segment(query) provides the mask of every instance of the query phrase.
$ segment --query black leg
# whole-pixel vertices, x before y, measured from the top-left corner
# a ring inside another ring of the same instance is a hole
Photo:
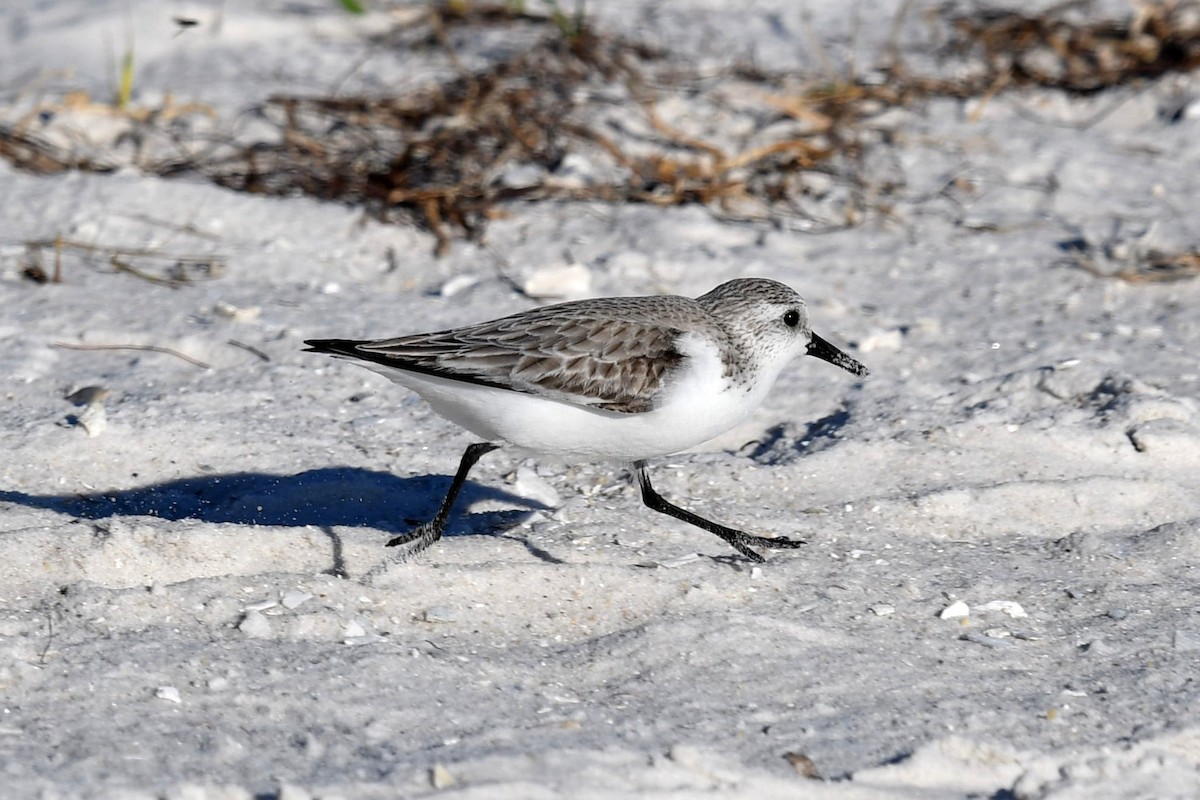
[[[453,506],[470,470],[482,456],[499,448],[499,445],[488,443],[475,443],[467,447],[462,457],[456,474],[438,512],[433,519],[415,528],[408,533],[395,537],[388,542],[386,546],[392,547],[416,542],[409,551],[407,555],[413,555],[427,548],[441,537]]]
[[[751,545],[768,548],[796,548],[804,545],[805,541],[783,538],[770,538],[751,535],[713,522],[669,502],[654,490],[647,473],[644,462],[636,462],[635,466],[644,504],[653,510],[666,514],[710,532],[718,536],[751,561],[760,563],[764,561],[763,557],[749,547]]]

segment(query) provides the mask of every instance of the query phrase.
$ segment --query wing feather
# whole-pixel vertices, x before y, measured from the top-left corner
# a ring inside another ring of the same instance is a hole
[[[653,305],[624,303],[625,298],[585,301],[541,308],[473,326],[377,341],[315,340],[308,343],[312,349],[430,375],[533,394],[624,413],[639,413],[652,410],[671,375],[686,360],[676,343],[683,330],[711,327],[711,317],[690,299],[679,297],[656,297]]]

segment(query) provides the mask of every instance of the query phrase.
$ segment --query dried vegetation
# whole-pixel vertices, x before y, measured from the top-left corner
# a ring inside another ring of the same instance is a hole
[[[973,16],[955,16],[951,22],[957,33],[950,51],[961,58],[981,57],[985,66],[982,79],[974,85],[983,90],[991,85],[1034,86],[1088,94],[1173,72],[1186,72],[1200,67],[1200,4],[1189,2],[1162,2],[1134,4],[1135,14],[1126,20],[1087,20],[1087,3],[1069,1],[1035,17],[1007,11],[986,11]]]
[[[426,38],[437,47],[448,47],[448,35],[455,27],[485,24],[520,27],[529,45],[479,71],[461,71],[447,79],[398,97],[272,97],[261,111],[282,131],[278,142],[258,145],[202,168],[220,183],[247,191],[306,194],[361,203],[381,217],[410,213],[436,234],[443,250],[455,231],[476,236],[504,200],[579,199],[671,205],[702,203],[729,215],[761,216],[779,203],[803,214],[796,202],[806,191],[802,175],[838,155],[852,158],[858,150],[848,124],[864,107],[837,94],[819,92],[802,102],[774,97],[769,76],[740,74],[707,79],[679,73],[655,49],[618,37],[600,35],[585,26],[567,32],[552,18],[517,14],[507,7],[473,6],[463,11],[432,8],[423,19],[396,33],[406,39]],[[711,127],[733,120],[745,133],[735,137],[695,130],[694,120],[670,121],[659,105],[682,92]],[[757,107],[736,107],[730,101],[729,85],[754,83]]]
[[[773,75],[747,68],[702,76],[646,45],[593,31],[583,20],[518,12],[516,6],[458,2],[426,7],[372,46],[423,48],[444,58],[444,77],[395,96],[272,97],[251,114],[273,134],[246,141],[230,134],[192,142],[179,132],[179,109],[136,120],[141,142],[157,131],[175,148],[166,155],[146,149],[134,154],[136,166],[155,175],[199,174],[238,190],[279,195],[298,193],[360,205],[381,219],[411,218],[434,232],[443,251],[456,235],[478,236],[509,200],[591,200],[672,205],[700,203],[728,217],[793,221],[814,228],[855,224],[871,211],[886,213],[886,187],[870,186],[860,167],[865,135],[882,112],[931,96],[988,97],[1010,87],[1032,86],[1088,94],[1200,65],[1200,2],[1148,2],[1129,20],[1092,20],[1073,2],[1031,17],[1015,11],[955,12],[953,5],[940,8],[933,20],[945,34],[944,57],[967,67],[953,78],[911,75],[897,56],[870,81]],[[103,159],[80,156],[37,138],[35,116],[0,130],[0,155],[34,172],[109,168]],[[499,28],[516,47],[480,68],[460,64],[455,37]]]
[[[25,242],[23,277],[36,283],[62,283],[64,279],[64,255],[73,255],[93,269],[106,269],[114,273],[122,273],[154,284],[175,288],[222,277],[226,271],[226,259],[219,254],[174,252],[157,248],[111,246],[56,237],[48,240],[34,240]],[[47,264],[48,254],[52,254],[52,265]]]

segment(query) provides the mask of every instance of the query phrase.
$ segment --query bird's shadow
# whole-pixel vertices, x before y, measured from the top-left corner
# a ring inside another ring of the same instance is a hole
[[[315,526],[328,530],[334,527],[368,527],[392,534],[401,533],[434,515],[450,485],[450,477],[438,475],[399,477],[388,473],[353,467],[326,467],[289,475],[254,472],[204,475],[167,481],[130,489],[78,493],[38,495],[0,489],[0,501],[55,511],[82,519],[95,520],[127,516],[149,516],[169,520],[197,520],[212,523],[300,527]],[[499,489],[468,483],[463,489],[445,535],[477,532],[478,525],[455,524],[463,509],[472,502],[487,499],[539,510],[545,506]],[[506,511],[496,515],[511,521],[514,512]]]

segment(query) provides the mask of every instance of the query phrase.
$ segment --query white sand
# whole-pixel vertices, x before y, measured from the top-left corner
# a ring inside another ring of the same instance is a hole
[[[897,142],[870,155],[878,178],[903,182],[890,218],[826,236],[717,222],[706,210],[566,204],[516,205],[489,229],[486,249],[459,242],[439,261],[430,235],[307,199],[270,199],[137,174],[35,176],[0,165],[0,797],[384,798],[430,794],[458,798],[776,797],[851,798],[1156,798],[1200,796],[1200,409],[1200,281],[1134,285],[1074,268],[1058,244],[1082,236],[1131,242],[1147,227],[1165,249],[1200,245],[1200,83],[1176,76],[1084,102],[1046,93],[1000,94],[973,121],[962,104],[940,100],[898,115]],[[498,259],[519,280],[538,267],[584,264],[595,294],[700,293],[735,275],[786,280],[809,299],[815,329],[873,369],[864,383],[811,358],[793,365],[754,421],[706,448],[651,467],[659,491],[683,505],[747,530],[802,535],[810,544],[752,569],[714,537],[644,509],[618,464],[548,465],[525,471],[503,451],[484,457],[445,538],[420,559],[362,580],[385,557],[384,541],[434,510],[469,438],[401,389],[364,370],[299,351],[303,337],[382,336],[470,322],[531,306],[498,273]],[[199,100],[230,116],[275,91],[324,92],[361,57],[360,33],[386,27],[381,14],[353,21],[332,2],[225,4],[223,31],[175,33],[169,13],[211,19],[212,6],[58,0],[0,9],[0,119],[11,120],[37,76],[75,66],[74,76],[47,78],[46,95],[77,86],[106,97],[129,17],[136,34],[140,99]],[[601,24],[720,56],[755,50],[767,66],[816,68],[800,11],[790,3],[629,3],[588,3]],[[228,258],[225,276],[176,291],[67,255],[62,286],[22,280],[26,241],[54,237]],[[834,60],[876,53],[887,28],[866,20],[854,45],[840,3],[814,3],[810,27]],[[352,76],[347,92],[417,82],[411,54],[379,53]],[[91,384],[111,391],[89,437],[65,394]],[[56,342],[161,345],[209,363],[204,370],[165,353],[59,350]],[[806,755],[826,781],[800,778],[786,754]],[[460,274],[479,282],[446,298],[436,291]],[[551,514],[523,497],[556,494],[564,506]],[[970,607],[968,617],[938,617],[956,599]],[[1094,125],[1064,126],[1109,109]]]

